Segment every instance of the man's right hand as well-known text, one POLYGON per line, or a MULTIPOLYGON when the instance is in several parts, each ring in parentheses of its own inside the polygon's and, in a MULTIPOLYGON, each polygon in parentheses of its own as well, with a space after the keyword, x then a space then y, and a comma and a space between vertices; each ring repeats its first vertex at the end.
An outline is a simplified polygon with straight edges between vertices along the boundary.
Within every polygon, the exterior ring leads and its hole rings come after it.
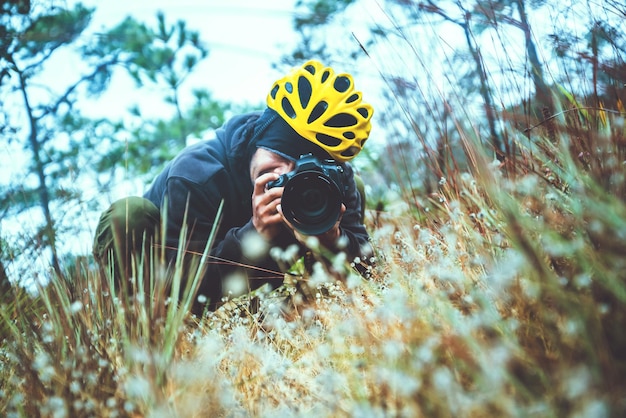
POLYGON ((283 187, 278 187, 267 189, 266 186, 268 182, 278 179, 279 175, 275 173, 265 173, 255 179, 252 200, 252 221, 255 228, 266 240, 270 241, 278 235, 283 224, 283 219, 277 208, 281 201, 282 194, 284 189, 283 187))

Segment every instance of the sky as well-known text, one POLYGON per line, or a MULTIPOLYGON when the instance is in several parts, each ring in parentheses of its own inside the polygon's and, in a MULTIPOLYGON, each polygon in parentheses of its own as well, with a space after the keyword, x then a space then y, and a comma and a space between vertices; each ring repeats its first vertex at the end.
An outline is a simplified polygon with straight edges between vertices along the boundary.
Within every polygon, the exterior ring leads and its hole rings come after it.
MULTIPOLYGON (((170 24, 182 19, 186 22, 189 29, 200 31, 200 37, 209 48, 209 56, 199 66, 186 84, 190 86, 208 88, 216 98, 224 101, 262 103, 272 83, 282 75, 271 66, 272 62, 276 62, 285 51, 291 50, 294 38, 292 27, 295 0, 274 0, 270 1, 246 0, 177 0, 115 0, 111 1, 85 0, 82 4, 97 8, 89 30, 98 31, 121 22, 126 16, 131 15, 136 19, 151 25, 156 21, 156 13, 161 10, 170 24)), ((88 114, 92 111, 96 113, 107 109, 101 105, 112 96, 119 97, 119 92, 131 91, 134 87, 131 80, 118 77, 107 93, 89 108, 85 109, 88 114)), ((107 110, 113 113, 126 111, 124 106, 115 106, 107 110)), ((146 98, 144 106, 154 102, 146 98)), ((148 111, 143 105, 141 110, 148 111)))

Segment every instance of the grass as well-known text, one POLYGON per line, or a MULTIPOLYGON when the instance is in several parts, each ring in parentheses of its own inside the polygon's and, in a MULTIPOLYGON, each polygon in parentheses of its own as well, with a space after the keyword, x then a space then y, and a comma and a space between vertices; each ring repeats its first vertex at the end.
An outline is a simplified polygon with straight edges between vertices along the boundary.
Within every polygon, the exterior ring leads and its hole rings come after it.
POLYGON ((151 268, 150 298, 136 297, 143 292, 118 292, 86 265, 40 290, 38 298, 19 292, 3 296, 1 318, 0 415, 65 417, 94 416, 314 416, 318 417, 389 416, 617 416, 626 412, 626 223, 623 116, 605 113, 605 127, 584 132, 597 145, 595 153, 582 160, 566 127, 558 128, 559 139, 537 136, 531 142, 517 133, 517 151, 504 164, 487 160, 483 149, 466 140, 475 163, 466 170, 451 171, 419 208, 399 204, 386 211, 368 211, 367 223, 378 255, 368 281, 350 273, 342 281, 319 267, 311 276, 301 276, 299 288, 285 294, 259 293, 253 304, 244 299, 217 313, 198 318, 186 314, 171 301, 162 283, 176 278, 151 268))

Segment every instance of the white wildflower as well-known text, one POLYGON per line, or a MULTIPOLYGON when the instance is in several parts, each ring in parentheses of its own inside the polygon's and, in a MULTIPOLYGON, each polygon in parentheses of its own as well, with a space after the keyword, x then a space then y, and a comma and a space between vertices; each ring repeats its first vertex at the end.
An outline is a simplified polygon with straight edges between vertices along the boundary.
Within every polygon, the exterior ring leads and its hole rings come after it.
POLYGON ((591 381, 591 376, 589 371, 586 367, 580 366, 569 373, 563 381, 565 392, 568 398, 573 400, 582 396, 588 392, 591 381))
POLYGON ((45 343, 52 343, 54 340, 54 328, 53 324, 49 321, 46 320, 42 325, 42 341, 45 343))
POLYGON ((470 173, 466 172, 462 172, 464 173, 461 173, 461 180, 465 183, 473 186, 475 183, 475 181, 473 177, 470 173))
MULTIPOLYGON (((91 412, 95 411, 96 407, 96 403, 94 399, 92 398, 88 398, 84 403, 84 410, 87 412, 91 412)), ((93 414, 90 414, 90 416, 93 416, 93 414)))
POLYGON ((443 367, 439 367, 433 374, 433 382, 436 389, 442 392, 447 392, 453 383, 454 379, 451 373, 447 368, 443 367))
POLYGON ((313 249, 318 249, 320 247, 320 243, 318 238, 315 236, 307 236, 306 240, 306 244, 308 248, 313 249))
POLYGON ((497 291, 504 291, 511 285, 513 281, 520 272, 523 271, 526 266, 526 260, 519 252, 508 249, 505 252, 503 257, 495 267, 491 275, 487 276, 488 283, 497 291))
POLYGON ((571 336, 577 336, 577 335, 581 328, 580 323, 576 320, 573 319, 565 320, 563 332, 571 336))
POLYGON ((507 364, 510 359, 510 351, 505 347, 500 345, 490 349, 485 353, 484 360, 484 370, 485 376, 489 378, 493 387, 498 387, 504 381, 507 370, 507 364))
POLYGON ((281 261, 291 262, 296 259, 299 251, 299 246, 295 245, 291 245, 284 250, 278 247, 274 247, 270 249, 270 254, 272 258, 276 260, 281 261))
POLYGON ((90 386, 96 386, 99 382, 97 373, 93 372, 86 373, 88 374, 85 377, 85 382, 90 386))
POLYGON ((124 411, 128 413, 130 413, 134 411, 135 407, 133 403, 129 401, 126 401, 124 404, 124 411))
POLYGON ((342 249, 346 248, 348 246, 349 242, 349 240, 347 236, 342 236, 344 235, 340 236, 336 243, 337 248, 342 249))
POLYGON ((150 393, 150 383, 145 377, 136 375, 134 376, 130 376, 124 385, 124 388, 127 396, 132 399, 145 399, 149 397, 150 393))
POLYGON ((333 268, 338 271, 341 271, 346 264, 347 260, 347 254, 344 252, 339 252, 333 259, 333 268))
POLYGON ((362 276, 353 272, 346 277, 346 285, 348 289, 353 289, 359 286, 363 281, 362 276))
POLYGON ((79 399, 78 399, 73 402, 73 406, 74 410, 79 411, 83 410, 84 408, 84 403, 79 399))
POLYGON ((382 347, 382 351, 388 361, 392 362, 396 362, 400 357, 405 349, 404 344, 398 341, 391 340, 384 343, 382 347))
POLYGON ((77 300, 70 305, 70 312, 71 314, 75 314, 80 311, 83 307, 83 306, 82 302, 77 300))
POLYGON ((246 277, 241 273, 237 272, 230 275, 225 278, 223 282, 223 293, 232 297, 237 297, 244 294, 248 291, 248 283, 246 277))
POLYGON ((432 363, 435 357, 434 350, 435 343, 434 339, 430 339, 432 340, 427 341, 418 348, 416 354, 416 359, 418 359, 421 364, 428 364, 432 363))
POLYGON ((146 349, 145 348, 135 347, 130 347, 128 351, 129 351, 129 354, 132 359, 132 361, 137 363, 144 364, 149 364, 150 362, 150 355, 146 349))
POLYGON ((45 383, 49 383, 52 379, 56 373, 54 367, 51 365, 50 358, 47 353, 43 352, 39 352, 35 357, 33 364, 33 368, 38 372, 40 380, 45 383))
POLYGON ((111 397, 106 400, 106 407, 110 409, 114 409, 116 407, 117 403, 116 399, 113 397, 111 397))
POLYGON ((64 418, 68 416, 67 406, 64 399, 56 396, 53 396, 48 399, 46 403, 42 408, 42 415, 47 416, 54 418, 64 418))
POLYGON ((327 344, 321 344, 317 347, 316 352, 317 354, 320 359, 325 359, 330 357, 333 351, 331 347, 327 344))
POLYGON ((311 275, 310 282, 314 287, 316 287, 322 284, 327 283, 331 280, 327 272, 322 263, 316 261, 313 265, 313 271, 311 275))
POLYGON ((578 286, 582 288, 585 288, 590 286, 592 281, 592 279, 588 274, 584 273, 583 274, 577 275, 574 279, 574 283, 578 286))
POLYGON ((264 256, 268 249, 268 244, 263 238, 260 234, 254 233, 250 233, 243 236, 241 243, 242 252, 244 256, 252 260, 258 260, 264 256))
POLYGON ((353 344, 351 344, 349 350, 352 355, 359 356, 365 353, 365 348, 359 345, 353 344))
POLYGON ((24 402, 24 395, 21 393, 15 393, 10 400, 9 405, 13 406, 11 407, 15 407, 17 406, 22 407, 24 402))
POLYGON ((598 418, 607 418, 611 416, 610 411, 611 409, 607 406, 605 402, 597 399, 591 399, 585 403, 581 411, 578 411, 571 416, 577 418, 591 417, 598 418))
POLYGON ((80 393, 81 387, 79 382, 75 380, 73 380, 70 384, 69 388, 71 393, 76 394, 80 393))
POLYGON ((135 295, 135 299, 140 306, 145 304, 145 297, 143 293, 138 293, 135 295))
POLYGON ((389 368, 379 368, 376 373, 379 384, 383 383, 386 384, 395 395, 400 398, 406 398, 410 397, 418 391, 422 384, 419 378, 412 376, 401 371, 389 368))

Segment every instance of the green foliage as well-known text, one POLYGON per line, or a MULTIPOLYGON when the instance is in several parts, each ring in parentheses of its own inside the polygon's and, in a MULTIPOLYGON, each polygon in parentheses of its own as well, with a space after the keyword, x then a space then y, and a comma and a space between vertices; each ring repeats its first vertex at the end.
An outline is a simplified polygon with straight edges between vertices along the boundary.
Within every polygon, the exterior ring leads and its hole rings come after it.
MULTIPOLYGON (((149 181, 162 166, 187 145, 187 139, 201 137, 205 131, 216 128, 224 122, 224 114, 230 109, 230 104, 215 101, 207 90, 195 89, 192 93, 193 103, 186 110, 181 100, 183 84, 196 67, 208 54, 208 50, 200 40, 198 32, 189 30, 183 20, 169 25, 164 15, 159 12, 156 27, 152 28, 129 17, 105 34, 98 37, 96 42, 83 47, 82 54, 86 57, 102 57, 114 55, 140 89, 148 83, 164 87, 163 103, 170 106, 173 111, 169 119, 148 119, 136 105, 128 111, 134 117, 130 123, 112 125, 100 142, 110 144, 105 148, 101 147, 96 164, 99 172, 122 168, 119 163, 124 162, 123 168, 130 175, 139 177, 149 181)), ((90 87, 94 91, 104 88, 112 73, 103 73, 100 79, 103 83, 90 87)), ((107 67, 111 72, 114 67, 107 67)))
POLYGON ((30 9, 30 0, 6 0, 0 3, 2 15, 6 16, 21 15, 25 15, 29 13, 30 9))
POLYGON ((190 108, 182 114, 177 114, 168 120, 160 119, 151 119, 144 116, 140 108, 136 107, 130 110, 138 125, 126 128, 131 140, 114 141, 107 152, 101 152, 97 158, 100 171, 104 171, 120 161, 126 161, 125 172, 130 175, 145 179, 147 183, 161 170, 164 165, 186 146, 188 139, 201 138, 205 132, 218 128, 225 122, 225 114, 235 108, 231 104, 215 101, 206 89, 193 90, 193 102, 190 108))
POLYGON ((295 30, 301 41, 297 43, 297 47, 289 55, 284 57, 284 61, 298 63, 316 57, 326 60, 331 58, 333 52, 339 48, 344 56, 354 57, 358 52, 358 47, 350 48, 348 40, 325 35, 326 27, 331 26, 336 17, 346 11, 356 0, 299 0, 294 4, 297 12, 293 21, 295 30))
POLYGON ((179 21, 174 25, 168 25, 163 14, 159 13, 157 17, 157 28, 152 28, 129 17, 107 32, 98 36, 96 42, 83 47, 81 53, 86 57, 95 57, 102 58, 110 56, 115 56, 119 63, 124 66, 139 86, 144 85, 144 79, 155 83, 162 82, 170 89, 176 89, 194 68, 196 64, 208 55, 208 50, 200 41, 198 32, 187 30, 185 22, 179 21))
POLYGON ((162 13, 157 14, 154 27, 128 17, 111 29, 94 35, 85 34, 93 12, 79 3, 72 8, 52 3, 30 10, 23 16, 15 17, 17 3, 4 3, 5 14, 0 24, 3 40, 0 59, 0 90, 5 98, 0 105, 0 113, 5 117, 1 130, 30 154, 30 160, 20 173, 27 181, 5 178, 0 186, 1 215, 5 220, 39 207, 44 215, 44 225, 33 228, 44 233, 36 239, 51 249, 55 269, 61 274, 56 245, 59 232, 71 229, 72 221, 66 208, 93 204, 93 196, 112 188, 119 177, 119 172, 130 167, 129 173, 147 181, 168 160, 185 146, 188 139, 201 137, 202 133, 221 124, 230 105, 215 101, 207 91, 195 90, 191 106, 185 102, 183 88, 188 77, 208 54, 208 50, 200 39, 198 32, 190 30, 183 21, 170 24, 162 13), (171 117, 148 120, 140 111, 132 121, 94 120, 81 115, 81 100, 98 97, 108 89, 114 77, 122 77, 130 74, 139 88, 157 86, 165 92, 161 99, 164 107, 171 107, 171 117), (53 81, 51 89, 42 86, 41 80, 48 78, 49 64, 63 50, 76 52, 82 69, 53 81))
POLYGON ((294 19, 294 23, 296 30, 306 27, 319 26, 328 24, 334 15, 342 12, 351 4, 355 2, 355 0, 330 1, 326 0, 311 0, 307 1, 303 0, 299 0, 295 3, 296 8, 301 8, 305 13, 301 15, 297 15, 294 19))
POLYGON ((62 46, 73 42, 85 29, 89 23, 93 10, 84 7, 79 2, 73 10, 63 10, 41 15, 35 17, 27 28, 23 30, 16 46, 14 54, 18 54, 20 59, 34 58, 38 56, 50 54, 56 49, 62 46))

